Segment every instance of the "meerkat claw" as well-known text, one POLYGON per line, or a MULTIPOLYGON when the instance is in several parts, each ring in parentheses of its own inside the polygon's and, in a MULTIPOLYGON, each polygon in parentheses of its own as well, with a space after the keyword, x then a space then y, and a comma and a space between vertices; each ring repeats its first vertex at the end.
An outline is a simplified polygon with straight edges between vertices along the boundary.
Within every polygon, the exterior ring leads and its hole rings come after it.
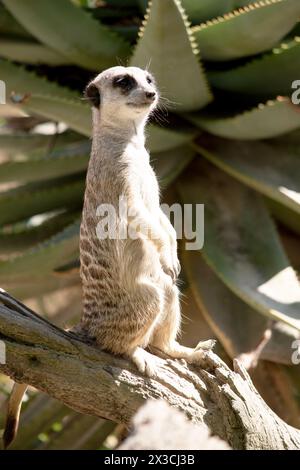
POLYGON ((173 284, 176 280, 176 276, 175 271, 171 268, 164 265, 162 265, 162 268, 165 274, 171 277, 171 278, 173 282, 173 284))

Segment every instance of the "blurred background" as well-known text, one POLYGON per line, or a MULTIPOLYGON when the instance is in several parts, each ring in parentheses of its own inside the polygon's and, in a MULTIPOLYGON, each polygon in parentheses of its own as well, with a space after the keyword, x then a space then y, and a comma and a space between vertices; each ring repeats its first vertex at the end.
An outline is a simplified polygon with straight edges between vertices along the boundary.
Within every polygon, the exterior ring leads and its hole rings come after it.
MULTIPOLYGON (((300 264, 300 109, 298 105, 300 81, 300 0, 266 0, 258 2, 243 0, 64 0, 1 0, 0 5, 0 78, 6 86, 6 104, 0 104, 0 286, 64 329, 79 320, 81 312, 81 291, 79 275, 79 226, 90 146, 91 126, 90 108, 81 96, 88 81, 105 68, 118 64, 148 67, 155 77, 162 95, 161 102, 148 127, 147 142, 153 164, 161 181, 163 202, 205 204, 205 242, 202 251, 186 251, 184 242, 180 243, 183 324, 182 343, 194 347, 201 339, 218 338, 217 352, 229 365, 233 357, 248 358, 261 345, 260 361, 250 371, 254 383, 270 407, 289 424, 300 428, 300 366, 295 363, 296 342, 300 329, 300 295, 297 274, 300 264), (268 343, 261 342, 269 330, 273 333, 268 343)), ((115 447, 123 435, 123 429, 114 423, 76 413, 53 399, 31 388, 23 406, 19 435, 12 449, 94 449, 115 447)), ((12 381, 0 374, 0 430, 3 426, 5 403, 12 381)))

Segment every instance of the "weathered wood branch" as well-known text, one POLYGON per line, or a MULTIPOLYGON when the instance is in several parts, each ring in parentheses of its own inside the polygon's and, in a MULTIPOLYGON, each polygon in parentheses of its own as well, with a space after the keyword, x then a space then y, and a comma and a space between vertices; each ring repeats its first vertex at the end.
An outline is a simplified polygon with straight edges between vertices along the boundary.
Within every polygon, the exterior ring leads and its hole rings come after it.
POLYGON ((158 375, 156 380, 141 376, 130 362, 98 350, 92 345, 85 344, 72 333, 63 331, 45 320, 2 291, 0 295, 0 338, 6 345, 6 364, 0 364, 0 370, 17 381, 29 384, 57 399, 77 411, 123 423, 129 424, 136 411, 148 399, 162 399, 181 410, 195 423, 205 423, 213 435, 217 435, 235 449, 300 449, 300 431, 289 426, 273 413, 256 391, 247 373, 236 360, 234 373, 213 353, 207 353, 205 368, 199 368, 187 365, 182 361, 177 361, 156 357, 158 375))
POLYGON ((183 449, 188 450, 230 450, 228 444, 223 441, 218 437, 210 435, 210 432, 206 425, 200 423, 196 425, 189 421, 184 414, 173 407, 170 407, 165 401, 159 400, 148 400, 146 404, 142 406, 134 417, 132 423, 132 431, 118 449, 123 450, 179 450, 183 449))

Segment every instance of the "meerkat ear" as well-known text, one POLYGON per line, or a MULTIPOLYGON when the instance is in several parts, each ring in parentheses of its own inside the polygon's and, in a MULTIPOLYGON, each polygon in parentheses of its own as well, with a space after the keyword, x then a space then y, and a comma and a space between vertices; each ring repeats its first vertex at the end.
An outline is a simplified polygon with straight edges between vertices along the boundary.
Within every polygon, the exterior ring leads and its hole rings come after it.
POLYGON ((98 88, 94 83, 90 83, 86 88, 84 92, 84 98, 85 98, 89 101, 91 105, 97 108, 99 108, 101 100, 100 93, 99 89, 98 88))

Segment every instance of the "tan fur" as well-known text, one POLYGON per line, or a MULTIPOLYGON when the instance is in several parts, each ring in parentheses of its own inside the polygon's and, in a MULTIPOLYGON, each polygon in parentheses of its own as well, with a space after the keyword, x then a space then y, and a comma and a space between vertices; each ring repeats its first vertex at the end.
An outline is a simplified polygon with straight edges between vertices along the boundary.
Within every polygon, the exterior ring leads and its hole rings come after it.
MULTIPOLYGON (((100 107, 93 107, 93 135, 92 150, 87 175, 80 236, 81 277, 83 288, 83 315, 79 329, 94 339, 102 349, 130 357, 141 371, 153 376, 156 372, 152 356, 145 351, 146 346, 153 345, 173 357, 181 357, 193 362, 201 362, 202 352, 183 347, 176 342, 181 320, 179 292, 175 283, 180 267, 177 255, 176 232, 160 208, 158 182, 149 161, 149 155, 145 148, 144 129, 148 116, 157 103, 157 97, 145 107, 145 93, 157 91, 153 83, 148 84, 146 71, 133 67, 114 67, 103 72, 90 83, 99 90, 101 98, 100 107), (99 204, 111 204, 118 210, 119 196, 125 197, 131 210, 135 213, 139 223, 135 239, 98 239, 96 229, 99 218, 96 214, 99 204), (112 86, 113 78, 127 73, 136 79, 137 86, 127 94, 112 86), (135 103, 133 108, 127 102, 135 103), (151 237, 147 235, 150 229, 151 237)), ((210 342, 203 347, 212 347, 210 342)), ((117 226, 122 222, 117 218, 117 226)), ((128 219, 129 227, 133 220, 128 219)))
MULTIPOLYGON (((159 188, 155 174, 149 162, 149 155, 145 148, 144 128, 149 115, 157 104, 158 94, 154 84, 147 81, 148 72, 134 67, 115 67, 102 72, 91 83, 100 93, 102 105, 93 108, 93 139, 91 156, 88 169, 80 235, 81 276, 83 289, 83 314, 81 322, 73 331, 94 339, 102 349, 131 358, 139 370, 151 377, 155 376, 155 363, 153 357, 144 348, 155 346, 174 358, 183 358, 190 362, 202 364, 203 349, 210 349, 215 342, 210 340, 199 344, 195 350, 179 345, 176 340, 180 327, 181 318, 179 292, 175 282, 180 269, 177 253, 176 232, 159 206, 159 188), (136 239, 98 239, 96 229, 99 218, 96 213, 98 205, 110 203, 118 210, 119 196, 124 196, 135 216, 128 220, 129 227, 135 222, 136 239), (123 93, 112 86, 112 78, 126 73, 135 78, 137 85, 130 93, 123 93), (156 98, 145 106, 145 92, 157 92, 156 98)), ((21 404, 27 385, 15 384, 9 403, 4 438, 5 447, 9 445, 17 432, 21 404)), ((117 225, 122 222, 118 218, 117 225)))

